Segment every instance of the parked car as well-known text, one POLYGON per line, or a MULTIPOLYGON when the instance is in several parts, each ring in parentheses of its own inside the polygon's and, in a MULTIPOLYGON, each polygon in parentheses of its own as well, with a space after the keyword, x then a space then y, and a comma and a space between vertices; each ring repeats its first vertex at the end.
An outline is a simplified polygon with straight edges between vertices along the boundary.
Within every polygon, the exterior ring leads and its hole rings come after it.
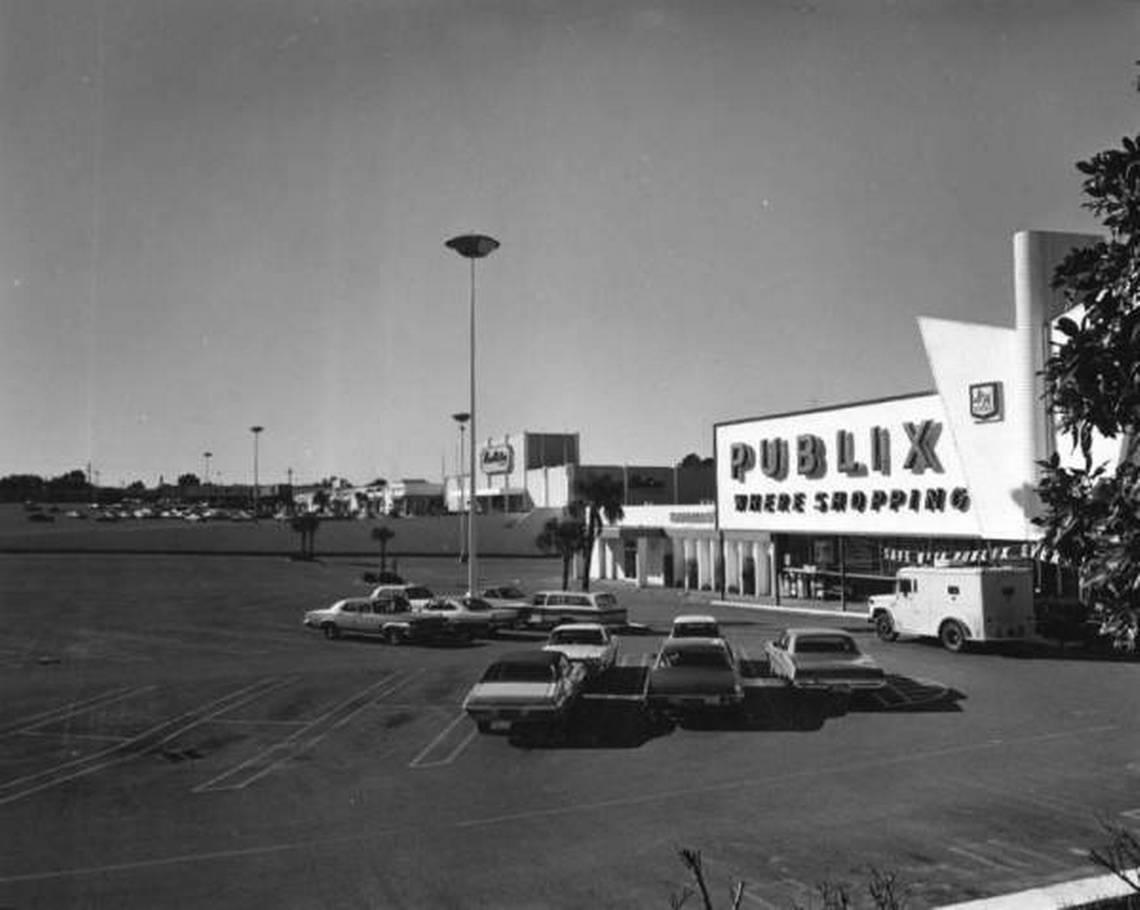
POLYGON ((647 687, 647 697, 650 707, 670 715, 682 715, 707 712, 730 712, 741 708, 744 696, 740 680, 737 657, 728 642, 722 638, 666 638, 650 670, 647 687))
POLYGON ((460 636, 444 617, 413 612, 404 598, 398 594, 374 598, 347 598, 339 600, 328 607, 309 611, 304 614, 303 626, 319 630, 329 639, 336 639, 344 635, 376 636, 391 644, 450 640, 460 636))
POLYGON ((413 609, 421 608, 434 599, 435 595, 429 588, 421 585, 403 583, 401 584, 381 584, 375 587, 369 596, 372 600, 392 594, 398 594, 407 599, 413 609))
POLYGON ((707 615, 688 614, 675 617, 672 623, 669 638, 722 638, 718 622, 714 617, 707 615))
POLYGON ((827 628, 791 628, 785 630, 776 640, 765 644, 765 651, 772 675, 783 678, 796 688, 827 689, 844 691, 882 688, 886 683, 885 673, 872 657, 862 653, 852 635, 840 630, 827 628))
POLYGON ((580 622, 594 622, 609 626, 626 626, 628 617, 626 608, 620 606, 612 593, 602 592, 540 591, 533 595, 526 621, 527 626, 551 628, 558 625, 580 622))
POLYGON ((472 637, 487 637, 494 634, 500 630, 514 625, 516 615, 514 611, 495 608, 482 599, 459 596, 434 598, 422 607, 414 608, 417 612, 441 616, 458 629, 472 637))
POLYGON ((603 625, 595 623, 577 623, 558 626, 551 631, 543 650, 563 653, 573 663, 581 663, 590 674, 596 674, 604 671, 615 664, 617 655, 617 641, 603 625))
POLYGON ((488 667, 479 681, 473 685, 464 700, 463 707, 482 733, 502 732, 515 733, 540 730, 558 732, 563 729, 569 709, 579 693, 585 678, 585 668, 571 662, 563 653, 538 650, 526 650, 506 653, 488 667))
POLYGON ((529 616, 531 602, 527 595, 518 587, 511 585, 502 585, 484 589, 479 596, 494 607, 514 610, 516 624, 524 624, 529 616))

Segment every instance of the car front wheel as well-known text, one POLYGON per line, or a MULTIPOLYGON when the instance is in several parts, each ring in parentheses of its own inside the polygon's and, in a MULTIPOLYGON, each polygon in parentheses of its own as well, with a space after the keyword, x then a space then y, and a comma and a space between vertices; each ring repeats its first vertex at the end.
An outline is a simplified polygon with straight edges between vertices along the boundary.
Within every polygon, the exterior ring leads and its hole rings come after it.
POLYGON ((322 626, 322 630, 326 639, 331 640, 337 640, 340 636, 340 631, 334 623, 327 623, 322 626))

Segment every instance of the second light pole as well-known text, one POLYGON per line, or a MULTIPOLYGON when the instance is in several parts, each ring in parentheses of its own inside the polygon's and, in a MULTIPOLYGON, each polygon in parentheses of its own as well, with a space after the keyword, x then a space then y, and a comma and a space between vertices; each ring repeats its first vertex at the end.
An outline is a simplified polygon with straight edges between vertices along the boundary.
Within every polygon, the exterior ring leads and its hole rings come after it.
POLYGON ((258 454, 258 437, 265 427, 258 425, 250 426, 250 430, 253 435, 254 443, 253 476, 254 483, 253 488, 253 514, 255 522, 258 518, 259 504, 258 454))
POLYGON ((477 595, 478 586, 475 523, 476 485, 476 379, 475 362, 476 344, 475 321, 475 260, 486 257, 500 246, 498 241, 486 235, 474 234, 464 234, 448 240, 445 245, 470 261, 469 343, 470 363, 470 401, 469 410, 471 430, 470 459, 470 490, 468 502, 468 594, 473 597, 477 595))
POLYGON ((459 550, 459 562, 465 561, 464 544, 463 513, 465 509, 463 474, 463 465, 465 449, 465 431, 466 423, 470 418, 470 412, 459 412, 452 415, 453 419, 459 424, 460 438, 459 455, 457 465, 457 474, 459 493, 460 531, 459 550))

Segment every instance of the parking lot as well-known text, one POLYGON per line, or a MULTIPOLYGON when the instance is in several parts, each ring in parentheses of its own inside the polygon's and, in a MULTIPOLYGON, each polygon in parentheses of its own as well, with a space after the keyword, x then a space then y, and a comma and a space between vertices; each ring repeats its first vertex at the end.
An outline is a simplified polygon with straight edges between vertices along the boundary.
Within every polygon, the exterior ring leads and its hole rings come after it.
MULTIPOLYGON (((522 744, 477 733, 460 708, 463 696, 495 653, 541 643, 537 633, 511 633, 469 646, 395 648, 364 639, 328 641, 299 625, 303 610, 361 591, 359 564, 347 560, 308 564, 278 558, 10 556, 0 573, 6 637, 0 648, 0 810, 6 845, 0 857, 0 906, 423 907, 663 906, 688 883, 676 851, 699 849, 719 902, 737 879, 746 883, 743 907, 813 906, 821 882, 846 882, 858 907, 871 868, 895 873, 910 890, 912 906, 928 906, 1093 874, 1086 851, 1103 840, 1102 823, 1140 824, 1140 744, 1135 663, 1092 661, 1045 651, 953 655, 920 642, 880 643, 857 618, 821 618, 707 605, 708 595, 614 588, 641 631, 621 637, 621 660, 630 667, 647 663, 674 614, 710 610, 748 661, 785 625, 825 623, 849 628, 888 671, 888 688, 843 708, 826 699, 797 699, 758 676, 748 679, 749 721, 667 727, 644 722, 634 706, 617 699, 581 703, 563 744, 522 744)), ((557 567, 542 560, 484 561, 487 579, 556 588, 557 567)), ((463 568, 448 560, 409 560, 400 570, 439 591, 461 588, 463 568)))

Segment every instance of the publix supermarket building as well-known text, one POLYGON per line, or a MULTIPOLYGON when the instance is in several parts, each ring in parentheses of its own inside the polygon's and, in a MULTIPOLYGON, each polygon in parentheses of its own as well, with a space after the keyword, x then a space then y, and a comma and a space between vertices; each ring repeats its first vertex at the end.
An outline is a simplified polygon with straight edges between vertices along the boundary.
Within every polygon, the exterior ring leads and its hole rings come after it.
POLYGON ((1029 231, 1014 236, 1015 305, 1013 327, 920 317, 919 329, 934 382, 932 390, 824 408, 726 421, 714 424, 715 502, 702 506, 628 506, 620 526, 606 528, 592 560, 596 576, 634 580, 641 585, 679 585, 748 598, 860 600, 887 587, 900 566, 919 562, 1034 564, 1040 586, 1059 592, 1067 583, 1055 566, 1034 559, 1039 533, 1032 519, 1039 514, 1037 462, 1058 450, 1055 428, 1044 402, 1040 372, 1048 353, 1053 323, 1067 305, 1049 286, 1054 267, 1070 249, 1098 239, 1090 236, 1029 231))

